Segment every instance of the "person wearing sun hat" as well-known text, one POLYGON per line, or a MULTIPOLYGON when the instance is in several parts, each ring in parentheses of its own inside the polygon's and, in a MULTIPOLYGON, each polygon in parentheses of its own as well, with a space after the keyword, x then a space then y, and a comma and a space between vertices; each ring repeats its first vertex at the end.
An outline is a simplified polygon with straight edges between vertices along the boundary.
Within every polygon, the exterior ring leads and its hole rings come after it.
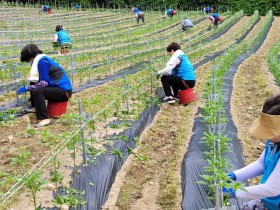
POLYGON ((240 190, 235 191, 232 189, 223 188, 223 192, 232 194, 231 196, 248 200, 243 206, 241 210, 280 210, 280 163, 279 159, 280 155, 280 94, 277 95, 266 100, 263 106, 262 111, 257 119, 253 123, 250 128, 249 131, 254 138, 266 141, 264 150, 258 159, 254 162, 245 167, 227 174, 229 178, 235 181, 245 180, 262 175, 260 184, 246 187, 242 191, 240 190))

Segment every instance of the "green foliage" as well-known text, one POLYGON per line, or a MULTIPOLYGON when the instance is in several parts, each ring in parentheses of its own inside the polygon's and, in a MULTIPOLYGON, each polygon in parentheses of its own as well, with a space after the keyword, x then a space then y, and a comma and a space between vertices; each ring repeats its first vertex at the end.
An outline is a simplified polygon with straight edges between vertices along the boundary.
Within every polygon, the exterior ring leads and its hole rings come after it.
POLYGON ((22 152, 15 157, 11 158, 11 163, 14 164, 21 166, 26 166, 31 153, 29 152, 31 151, 24 151, 22 152))
POLYGON ((83 206, 85 206, 86 202, 83 197, 84 193, 85 194, 84 190, 83 192, 81 192, 71 187, 70 187, 63 189, 63 194, 65 195, 57 195, 57 196, 53 201, 54 204, 60 205, 65 204, 69 206, 69 207, 76 208, 77 205, 79 204, 83 206))
POLYGON ((121 158, 123 158, 123 154, 120 150, 116 149, 114 149, 108 154, 115 155, 116 155, 120 157, 121 158))
POLYGON ((37 172, 33 172, 23 180, 25 185, 30 191, 32 195, 34 207, 35 207, 35 210, 37 210, 36 196, 38 191, 40 190, 40 188, 45 182, 41 177, 41 173, 37 172))

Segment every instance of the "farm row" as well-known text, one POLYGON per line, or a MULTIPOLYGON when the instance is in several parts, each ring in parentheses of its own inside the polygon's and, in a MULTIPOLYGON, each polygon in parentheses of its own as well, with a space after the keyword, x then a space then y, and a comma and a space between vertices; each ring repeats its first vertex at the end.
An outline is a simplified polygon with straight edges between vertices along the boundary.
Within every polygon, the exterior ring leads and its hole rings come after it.
MULTIPOLYGON (((225 14, 226 20, 217 28, 210 31, 206 30, 208 22, 194 12, 187 14, 197 25, 186 33, 180 32, 180 23, 185 14, 180 14, 172 19, 163 20, 160 14, 147 15, 148 20, 145 25, 135 26, 133 18, 118 13, 112 22, 112 14, 100 13, 91 14, 86 13, 69 14, 67 21, 80 23, 79 18, 84 20, 86 30, 69 29, 69 34, 73 34, 73 42, 76 46, 70 54, 65 56, 52 55, 67 71, 77 91, 69 103, 67 114, 46 128, 36 130, 31 125, 35 120, 31 114, 18 118, 9 115, 9 121, 2 122, 0 128, 5 139, 1 140, 1 172, 0 179, 1 203, 4 207, 13 200, 14 195, 19 195, 24 184, 30 190, 32 186, 27 178, 36 178, 38 182, 43 178, 57 187, 61 185, 74 194, 62 193, 53 200, 57 206, 65 204, 72 207, 84 205, 89 209, 101 209, 112 185, 107 185, 102 194, 93 196, 93 192, 103 186, 103 182, 84 181, 85 188, 75 186, 76 181, 82 176, 84 168, 89 168, 99 164, 102 157, 115 158, 122 165, 129 153, 134 153, 135 161, 122 187, 117 204, 122 209, 131 209, 136 202, 144 184, 155 178, 155 172, 162 176, 154 182, 159 184, 161 189, 169 189, 158 196, 160 206, 165 209, 178 209, 179 188, 178 165, 180 161, 180 154, 184 153, 183 142, 188 142, 190 137, 179 134, 180 139, 169 135, 172 129, 179 133, 187 129, 182 127, 169 129, 159 142, 159 137, 165 128, 159 128, 146 144, 145 138, 138 142, 138 136, 128 137, 121 132, 129 129, 142 115, 145 110, 159 102, 155 91, 159 85, 154 76, 156 71, 165 64, 165 46, 172 41, 178 42, 197 68, 196 72, 199 79, 196 91, 198 98, 204 95, 206 103, 203 119, 209 124, 209 133, 204 138, 211 149, 214 144, 210 138, 223 140, 223 135, 211 136, 217 122, 217 112, 219 112, 220 123, 226 122, 222 94, 223 75, 238 56, 251 49, 260 40, 272 19, 272 13, 261 19, 256 11, 252 17, 243 17, 242 11, 233 15, 225 14), (108 79, 104 84, 80 91, 79 87, 91 86, 104 78, 108 79), (67 199, 75 194, 80 194, 81 200, 71 203, 67 199), (69 188, 69 175, 73 167, 75 172, 69 188), (158 159, 154 156, 161 153, 173 158, 167 160, 160 154, 158 159), (79 169, 77 165, 87 162, 86 167, 79 169), (109 81, 115 75, 121 75, 119 79, 109 81), (139 150, 136 152, 132 150, 137 142, 139 150), (168 167, 164 170, 159 168, 163 163, 168 167), (79 114, 78 103, 82 105, 82 109, 79 114), (134 172, 140 168, 141 176, 134 172), (124 148, 117 147, 119 143, 124 144, 124 148), (173 143, 174 149, 167 152, 173 143), (176 141, 170 144, 170 138, 176 141), (127 180, 136 180, 133 184, 127 180), (114 31, 109 27, 114 24, 114 31), (87 202, 94 197, 94 202, 87 202), (99 20, 93 24, 91 20, 99 20), (132 69, 137 68, 136 74, 132 69), (69 168, 65 172, 65 165, 69 168), (91 30, 98 27, 96 31, 91 30), (151 139, 156 143, 152 144, 151 139)), ((26 40, 20 29, 17 35, 2 41, 7 43, 0 55, 11 56, 9 60, 2 61, 1 78, 3 84, 2 101, 5 106, 16 99, 15 88, 18 84, 23 84, 29 72, 28 67, 18 63, 13 56, 19 54, 20 47, 26 40)), ((175 117, 166 121, 173 124, 179 123, 183 116, 193 116, 192 112, 204 103, 200 98, 196 104, 192 104, 184 110, 184 115, 180 116, 181 108, 174 107, 175 117)), ((214 183, 226 181, 223 171, 226 165, 217 164, 208 168, 210 176, 205 178, 214 183), (209 180, 209 177, 219 177, 219 180, 209 180)), ((36 26, 32 34, 36 35, 40 47, 47 52, 51 51, 51 47, 45 45, 48 30, 36 26)), ((36 205, 51 206, 51 192, 44 189, 45 185, 37 195, 38 199, 36 205)), ((279 68, 276 57, 277 45, 269 52, 271 69, 279 68)), ((216 151, 215 147, 208 154, 207 159, 222 157, 221 151, 228 151, 221 144, 216 151)), ((32 200, 23 194, 17 203, 11 206, 17 209, 24 203, 31 209, 32 200)), ((26 16, 24 30, 32 28, 32 21, 26 16)), ((59 19, 60 15, 42 18, 56 25, 54 19, 59 19)), ((7 27, 14 28, 18 25, 23 25, 19 21, 7 27)), ((161 111, 167 115, 168 107, 163 106, 161 111)), ((114 180, 114 174, 109 174, 110 180, 114 180)), ((26 101, 28 96, 17 99, 26 101)), ((14 14, 10 18, 17 18, 14 14)), ((191 128, 192 122, 188 122, 191 128)))

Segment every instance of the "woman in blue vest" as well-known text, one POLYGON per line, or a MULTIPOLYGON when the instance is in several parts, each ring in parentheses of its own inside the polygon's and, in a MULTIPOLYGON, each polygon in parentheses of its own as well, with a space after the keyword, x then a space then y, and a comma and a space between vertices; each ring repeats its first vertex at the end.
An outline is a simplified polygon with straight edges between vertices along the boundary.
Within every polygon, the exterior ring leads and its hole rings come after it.
POLYGON ((69 49, 73 48, 72 47, 71 41, 69 36, 67 32, 64 30, 62 25, 57 25, 55 29, 56 33, 54 39, 53 46, 55 50, 60 49, 58 52, 58 54, 62 53, 69 52, 69 49))
POLYGON ((224 188, 223 191, 228 192, 233 196, 249 200, 243 207, 242 210, 280 210, 280 163, 279 159, 280 155, 280 94, 266 100, 259 117, 255 120, 249 130, 253 137, 262 140, 266 140, 265 148, 258 160, 241 169, 232 172, 228 175, 232 180, 237 181, 245 180, 263 175, 259 185, 245 187, 243 191, 239 190, 235 191, 232 189, 228 189, 224 188))
POLYGON ((215 13, 213 14, 212 14, 206 17, 208 18, 206 19, 210 19, 211 22, 209 27, 212 27, 212 25, 217 26, 218 24, 218 22, 222 22, 223 20, 221 16, 219 14, 215 13))
POLYGON ((164 18, 166 18, 166 16, 173 17, 173 14, 174 16, 177 12, 177 11, 173 9, 169 9, 167 10, 166 10, 164 18))
POLYGON ((30 91, 31 97, 31 102, 32 108, 27 111, 30 112, 35 112, 38 122, 35 126, 40 127, 50 124, 50 121, 46 106, 45 99, 53 102, 64 102, 68 101, 71 97, 72 93, 72 86, 70 81, 64 69, 60 65, 50 58, 42 53, 36 45, 32 44, 28 44, 22 49, 20 61, 28 63, 31 65, 31 68, 29 80, 32 85, 25 87, 20 87, 17 91, 18 94, 21 94, 30 91))
POLYGON ((144 15, 143 11, 142 13, 138 8, 133 7, 131 11, 134 15, 135 14, 136 19, 137 23, 138 24, 139 24, 139 20, 141 19, 143 24, 145 24, 144 15))
POLYGON ((157 72, 157 77, 158 79, 161 75, 161 80, 166 96, 163 100, 164 102, 169 103, 174 103, 176 98, 177 100, 178 98, 178 91, 180 90, 184 90, 188 88, 192 88, 194 87, 196 82, 196 78, 193 66, 188 58, 181 50, 181 49, 180 45, 174 42, 170 44, 166 47, 167 52, 171 57, 167 63, 165 68, 157 72), (173 89, 173 93, 172 95, 172 91, 173 89))

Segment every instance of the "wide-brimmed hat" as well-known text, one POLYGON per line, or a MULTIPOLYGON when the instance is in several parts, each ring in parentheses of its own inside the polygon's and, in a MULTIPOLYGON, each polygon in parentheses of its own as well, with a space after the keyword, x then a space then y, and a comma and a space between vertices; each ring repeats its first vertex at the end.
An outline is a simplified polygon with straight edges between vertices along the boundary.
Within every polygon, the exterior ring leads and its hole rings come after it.
POLYGON ((260 116, 254 121, 249 130, 252 136, 258 139, 265 140, 272 139, 280 135, 280 115, 271 115, 261 112, 260 116))

